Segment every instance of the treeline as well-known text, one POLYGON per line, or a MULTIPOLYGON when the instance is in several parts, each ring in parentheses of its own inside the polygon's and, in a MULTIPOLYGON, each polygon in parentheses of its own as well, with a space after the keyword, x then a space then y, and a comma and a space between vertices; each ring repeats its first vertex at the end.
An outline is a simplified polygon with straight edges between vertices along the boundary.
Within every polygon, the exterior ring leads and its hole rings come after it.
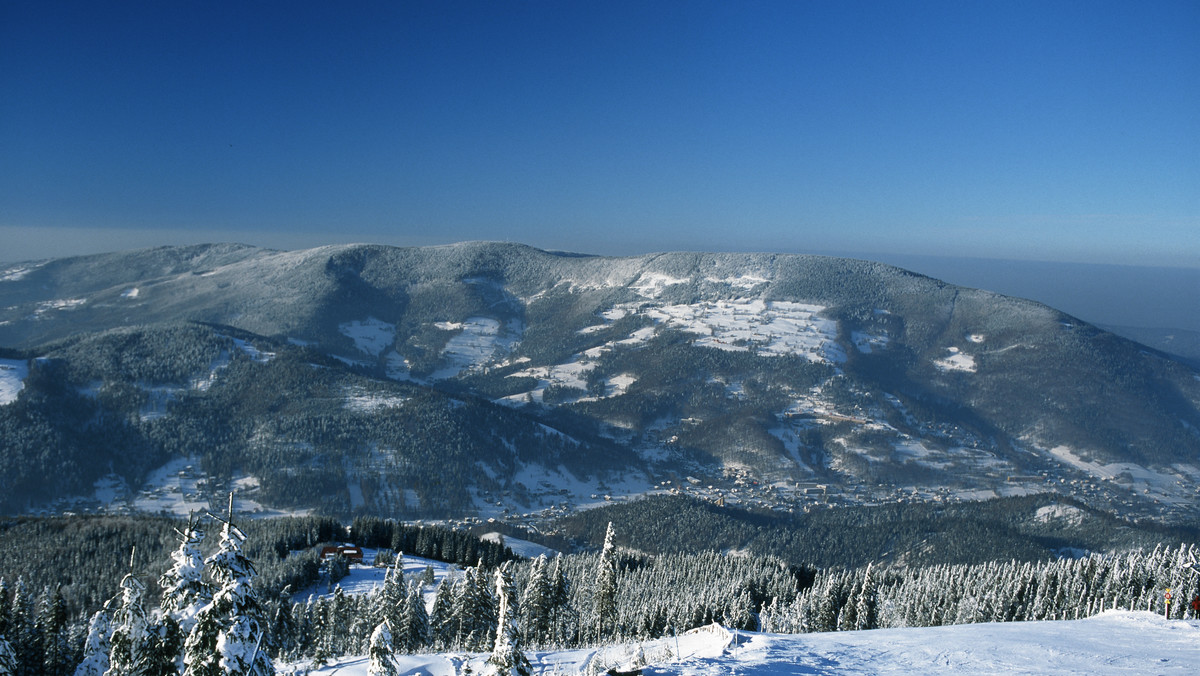
POLYGON ((1126 521, 1061 496, 1045 494, 946 504, 928 503, 900 503, 876 506, 849 506, 792 514, 724 507, 685 496, 657 496, 573 514, 555 522, 558 533, 595 546, 601 541, 608 521, 616 524, 623 545, 642 551, 657 553, 695 552, 711 548, 748 551, 761 556, 775 556, 792 564, 828 568, 855 568, 885 561, 920 567, 945 563, 974 564, 997 560, 1039 561, 1054 557, 1063 550, 1109 551, 1152 546, 1162 541, 1200 541, 1200 530, 1193 526, 1167 527, 1158 524, 1126 521), (1073 518, 1038 518, 1039 508, 1066 509, 1073 518))
MULTIPOLYGON (((0 522, 0 579, 8 580, 10 592, 17 579, 35 596, 45 590, 57 590, 69 617, 77 619, 95 610, 112 595, 112 580, 129 571, 131 550, 134 554, 134 568, 147 580, 160 576, 167 564, 166 555, 174 545, 182 522, 166 517, 85 515, 68 517, 22 517, 0 522)), ((298 591, 316 582, 319 577, 318 545, 339 543, 390 549, 429 559, 467 565, 483 562, 491 568, 516 556, 500 543, 482 540, 466 532, 439 526, 419 526, 370 517, 353 520, 349 528, 328 517, 288 517, 245 521, 239 528, 247 534, 246 554, 255 561, 258 574, 254 582, 264 599, 276 599, 286 586, 298 591)), ((147 593, 150 601, 157 601, 156 588, 150 584, 147 593)))
POLYGON ((971 623, 1079 619, 1109 609, 1146 610, 1167 614, 1166 592, 1171 592, 1176 602, 1169 606, 1170 618, 1197 617, 1187 605, 1200 590, 1200 581, 1189 565, 1195 563, 1198 549, 1192 544, 1175 548, 1158 546, 1149 552, 1143 550, 1039 562, 994 562, 978 565, 940 565, 908 570, 870 568, 820 574, 813 585, 791 599, 775 598, 760 610, 761 631, 784 633, 798 633, 900 627, 921 627, 971 623))
MULTIPOLYGON (((400 565, 393 565, 383 585, 364 595, 350 596, 336 586, 331 594, 292 602, 289 593, 311 586, 320 573, 313 553, 286 556, 297 567, 290 577, 269 573, 273 551, 347 530, 325 519, 299 519, 259 530, 264 540, 252 548, 245 532, 224 525, 217 546, 204 556, 200 524, 176 525, 170 566, 161 547, 157 575, 118 569, 107 579, 109 600, 84 624, 85 615, 71 616, 61 585, 46 585, 38 595, 23 579, 0 587, 0 655, 13 654, 16 674, 67 674, 80 662, 121 670, 140 660, 159 665, 154 673, 208 674, 218 656, 226 673, 270 673, 270 658, 322 662, 345 655, 368 653, 375 663, 397 652, 492 650, 493 659, 516 660, 522 648, 561 649, 657 637, 715 622, 735 628, 786 633, 938 625, 974 622, 1074 619, 1112 608, 1163 611, 1162 594, 1168 588, 1185 601, 1197 592, 1194 544, 1079 558, 909 567, 868 567, 814 572, 765 555, 702 553, 652 556, 617 547, 614 528, 607 524, 600 553, 520 560, 493 552, 494 568, 485 561, 451 572, 432 590, 433 571, 406 580, 400 565)), ((469 555, 462 535, 362 519, 350 527, 365 545, 394 544, 469 555)), ((1171 607, 1172 617, 1184 616, 1186 602, 1171 607)))

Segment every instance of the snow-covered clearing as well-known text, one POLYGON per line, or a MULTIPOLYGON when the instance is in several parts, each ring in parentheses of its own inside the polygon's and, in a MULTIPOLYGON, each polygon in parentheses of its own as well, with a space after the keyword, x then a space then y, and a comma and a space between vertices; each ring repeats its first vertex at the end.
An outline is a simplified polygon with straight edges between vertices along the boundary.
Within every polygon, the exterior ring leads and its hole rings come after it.
MULTIPOLYGON (((332 585, 324 581, 293 594, 293 601, 303 602, 310 597, 327 597, 332 595, 335 588, 340 587, 344 594, 353 596, 367 594, 383 586, 388 567, 371 565, 379 550, 364 548, 364 564, 351 564, 347 576, 332 585)), ((401 567, 406 581, 419 579, 428 566, 434 569, 434 583, 424 588, 424 599, 429 610, 431 610, 437 585, 447 577, 457 575, 460 569, 453 564, 403 554, 401 567)))
POLYGON ((1070 505, 1054 504, 1044 506, 1035 511, 1034 520, 1040 523, 1049 523, 1053 521, 1062 521, 1074 525, 1080 525, 1083 521, 1083 512, 1078 508, 1070 505))
POLYGON ((727 350, 747 350, 754 346, 759 354, 773 356, 793 354, 815 361, 840 363, 845 361, 845 353, 836 342, 837 326, 835 321, 817 316, 826 308, 822 306, 786 301, 763 301, 756 298, 679 305, 645 307, 641 312, 657 323, 701 336, 695 344, 727 350))
POLYGON ((276 356, 274 352, 265 352, 261 351, 247 341, 242 339, 232 338, 231 339, 239 349, 257 363, 263 364, 267 363, 276 356))
POLYGON ((497 531, 482 535, 481 540, 492 542, 501 542, 519 556, 527 558, 535 558, 540 555, 544 555, 549 558, 553 557, 559 552, 548 547, 522 539, 503 535, 497 531))
MULTIPOLYGON (((526 653, 537 675, 580 674, 590 661, 617 669, 637 668, 639 653, 645 657, 645 675, 722 676, 741 674, 757 676, 816 674, 867 674, 885 676, 916 674, 988 674, 1189 675, 1200 672, 1200 621, 1167 620, 1148 612, 1109 611, 1084 620, 1004 623, 790 635, 731 632, 718 627, 706 627, 674 637, 597 649, 526 653)), ((487 655, 453 654, 402 655, 395 660, 402 676, 459 674, 465 658, 477 674, 487 655)), ((367 658, 357 657, 340 660, 311 673, 333 676, 366 676, 367 658)))
POLYGON ((691 280, 687 278, 674 278, 664 274, 656 273, 643 273, 635 282, 630 284, 630 288, 641 296, 648 298, 658 298, 668 286, 672 286, 689 283, 691 280))
POLYGON ((746 290, 752 290, 755 286, 766 283, 770 280, 763 277, 751 274, 743 274, 737 277, 718 278, 712 277, 707 277, 705 281, 715 284, 729 285, 731 287, 746 290))
POLYGON ((345 388, 345 408, 358 412, 369 413, 388 408, 399 408, 410 398, 395 394, 370 391, 362 387, 353 386, 345 388))
POLYGON ((373 317, 369 317, 362 321, 356 320, 338 325, 339 331, 348 337, 354 342, 356 349, 363 353, 377 357, 395 341, 395 326, 373 317))
POLYGON ((1136 492, 1149 495, 1166 502, 1179 503, 1193 499, 1192 495, 1185 491, 1180 484, 1181 476, 1161 473, 1134 463, 1116 463, 1104 464, 1083 458, 1074 450, 1064 445, 1060 445, 1049 449, 1049 453, 1061 461, 1100 479, 1127 485, 1136 492))
POLYGON ((0 405, 8 404, 16 400, 17 396, 24 389, 24 382, 28 375, 28 363, 22 360, 0 359, 0 405))
POLYGON ((860 353, 869 354, 876 349, 885 349, 890 341, 887 335, 877 335, 856 331, 851 332, 851 340, 860 353))
POLYGON ((934 365, 944 371, 976 372, 975 358, 971 355, 963 352, 957 347, 950 347, 946 349, 950 356, 940 359, 933 360, 934 365))
POLYGON ((442 322, 435 325, 439 329, 459 332, 447 342, 441 356, 445 365, 430 376, 434 379, 446 379, 455 377, 463 371, 478 368, 508 353, 519 340, 522 330, 519 325, 502 326, 499 320, 485 317, 472 317, 461 323, 442 322))

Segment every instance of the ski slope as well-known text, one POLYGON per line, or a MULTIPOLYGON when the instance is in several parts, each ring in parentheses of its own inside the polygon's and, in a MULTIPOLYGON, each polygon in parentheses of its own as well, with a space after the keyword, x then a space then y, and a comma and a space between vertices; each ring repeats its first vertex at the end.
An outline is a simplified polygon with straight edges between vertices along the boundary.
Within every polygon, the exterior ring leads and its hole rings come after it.
MULTIPOLYGON (((726 676, 732 674, 759 676, 803 674, 869 674, 883 676, 905 674, 1138 674, 1200 674, 1200 621, 1167 620, 1148 612, 1109 611, 1087 619, 1072 621, 1001 623, 792 635, 731 632, 715 626, 702 628, 673 638, 587 650, 527 653, 536 675, 580 674, 591 660, 605 668, 632 669, 640 655, 645 657, 644 675, 726 676)), ((482 667, 486 655, 403 655, 396 658, 400 674, 452 675, 460 672, 463 660, 469 660, 474 671, 482 667)), ((366 676, 366 657, 342 659, 311 673, 333 676, 366 676)))

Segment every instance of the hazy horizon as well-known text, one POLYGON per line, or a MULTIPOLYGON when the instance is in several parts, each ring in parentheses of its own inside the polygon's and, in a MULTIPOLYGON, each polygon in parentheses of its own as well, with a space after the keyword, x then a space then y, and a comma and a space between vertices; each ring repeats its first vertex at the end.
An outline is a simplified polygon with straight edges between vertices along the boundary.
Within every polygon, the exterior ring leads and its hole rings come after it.
POLYGON ((193 241, 239 241, 286 249, 352 239, 400 246, 470 240, 516 241, 547 249, 619 255, 678 250, 834 251, 1188 267, 1200 267, 1200 87, 1200 5, 1182 0, 1142 4, 1056 0, 1039 3, 708 2, 583 2, 566 3, 414 2, 337 6, 303 1, 286 5, 217 3, 7 4, 0 13, 0 60, 6 65, 0 124, 0 259, 22 259, 193 241))

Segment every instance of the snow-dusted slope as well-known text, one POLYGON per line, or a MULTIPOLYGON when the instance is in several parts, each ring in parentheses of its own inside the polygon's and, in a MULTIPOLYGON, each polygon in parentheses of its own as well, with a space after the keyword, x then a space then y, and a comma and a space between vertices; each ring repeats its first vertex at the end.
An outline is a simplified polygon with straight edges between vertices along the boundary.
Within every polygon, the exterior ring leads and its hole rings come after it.
MULTIPOLYGON (((629 662, 640 650, 650 663, 642 672, 647 675, 726 676, 733 673, 759 676, 805 674, 869 674, 873 675, 932 674, 1085 674, 1099 676, 1110 674, 1200 674, 1200 621, 1170 621, 1146 612, 1110 611, 1088 619, 1072 621, 965 625, 918 629, 899 629, 795 635, 759 634, 706 628, 679 637, 603 649, 529 654, 535 674, 580 674, 590 660, 620 669, 638 666, 629 662)), ((399 674, 456 674, 464 655, 422 655, 398 657, 399 674)), ((362 676, 368 671, 366 658, 348 658, 311 673, 362 676)), ((484 656, 472 656, 472 668, 481 667, 484 656)))

